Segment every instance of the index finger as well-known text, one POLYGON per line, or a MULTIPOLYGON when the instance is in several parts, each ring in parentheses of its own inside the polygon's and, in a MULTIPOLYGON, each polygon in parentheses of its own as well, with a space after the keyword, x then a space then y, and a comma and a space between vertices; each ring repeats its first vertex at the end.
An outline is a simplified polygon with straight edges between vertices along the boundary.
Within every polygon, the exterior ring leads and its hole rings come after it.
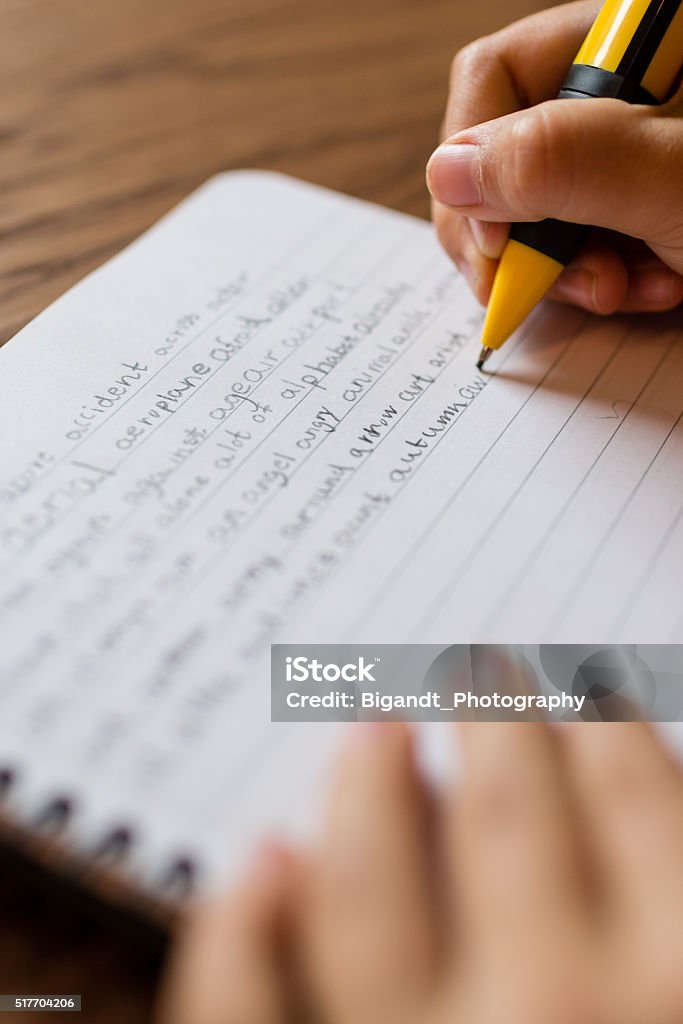
POLYGON ((499 965, 518 966, 518 957, 542 958, 570 945, 583 930, 582 878, 572 819, 560 758, 552 729, 541 721, 461 723, 459 729, 463 759, 463 778, 453 830, 456 897, 464 927, 481 954, 499 965), (557 933, 563 938, 552 949, 549 944, 557 933))
POLYGON ((480 39, 461 50, 453 61, 446 114, 444 120, 442 137, 447 138, 474 125, 506 115, 556 96, 599 7, 595 0, 583 0, 527 17, 492 35, 480 39))
POLYGON ((179 938, 159 1001, 155 1019, 158 1024, 285 1024, 288 991, 279 953, 279 935, 294 877, 294 865, 287 852, 272 844, 265 846, 256 856, 242 884, 227 900, 221 898, 208 900, 191 911, 179 938))

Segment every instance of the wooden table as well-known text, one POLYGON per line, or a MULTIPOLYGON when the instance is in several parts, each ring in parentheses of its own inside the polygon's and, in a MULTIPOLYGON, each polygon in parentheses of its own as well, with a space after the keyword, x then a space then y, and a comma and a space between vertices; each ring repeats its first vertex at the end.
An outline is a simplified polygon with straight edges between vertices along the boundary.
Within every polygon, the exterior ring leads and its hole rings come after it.
MULTIPOLYGON (((533 0, 492 0, 481 4, 451 0, 0 0, 0 82, 0 342, 4 342, 55 297, 121 248, 210 175, 231 167, 273 168, 421 216, 428 212, 423 167, 436 139, 443 106, 450 58, 464 42, 544 5, 533 0)), ((0 993, 83 992, 87 1008, 78 1020, 132 1024, 148 1020, 156 977, 155 964, 99 926, 5 878, 0 880, 0 993)), ((2 1024, 31 1021, 35 1016, 5 1014, 2 1024)))

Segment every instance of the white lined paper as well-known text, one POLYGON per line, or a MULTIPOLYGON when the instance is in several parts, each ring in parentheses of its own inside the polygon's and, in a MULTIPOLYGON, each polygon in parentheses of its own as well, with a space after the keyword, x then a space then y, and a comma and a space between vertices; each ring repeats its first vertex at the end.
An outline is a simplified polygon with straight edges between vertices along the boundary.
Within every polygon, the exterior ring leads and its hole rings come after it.
POLYGON ((677 318, 593 320, 574 310, 543 308, 480 375, 474 367, 482 313, 422 222, 273 175, 246 173, 217 177, 135 244, 44 312, 0 353, 4 397, 0 414, 0 611, 4 638, 0 663, 0 754, 25 766, 16 811, 29 817, 46 793, 78 790, 74 839, 87 847, 106 822, 125 818, 139 823, 138 870, 150 873, 163 853, 196 845, 216 873, 289 801, 305 808, 328 742, 322 729, 302 745, 296 729, 268 725, 268 645, 272 642, 671 642, 683 633, 678 581, 683 560, 683 352, 677 318))

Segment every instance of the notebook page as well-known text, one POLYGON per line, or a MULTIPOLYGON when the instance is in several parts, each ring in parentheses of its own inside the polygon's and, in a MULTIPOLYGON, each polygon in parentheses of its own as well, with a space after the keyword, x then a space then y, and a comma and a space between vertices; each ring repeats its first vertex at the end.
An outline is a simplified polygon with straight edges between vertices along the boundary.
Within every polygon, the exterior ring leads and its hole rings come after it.
POLYGON ((87 853, 111 826, 126 824, 134 831, 133 871, 151 886, 174 855, 190 854, 201 862, 207 882, 221 878, 263 830, 304 823, 338 727, 270 725, 268 668, 270 642, 469 642, 678 641, 683 630, 677 590, 683 556, 682 349, 676 319, 595 321, 574 310, 542 309, 481 374, 474 367, 482 314, 423 222, 268 173, 236 173, 213 179, 141 239, 50 307, 0 352, 2 453, 0 463, 0 756, 19 768, 13 812, 29 822, 49 796, 76 794, 69 841, 87 853))

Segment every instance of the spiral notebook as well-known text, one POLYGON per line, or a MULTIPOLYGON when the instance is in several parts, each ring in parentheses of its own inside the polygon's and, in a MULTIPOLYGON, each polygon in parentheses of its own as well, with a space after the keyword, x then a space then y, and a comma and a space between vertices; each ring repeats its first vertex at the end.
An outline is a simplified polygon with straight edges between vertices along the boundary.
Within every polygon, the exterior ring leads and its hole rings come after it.
POLYGON ((29 856, 64 865, 113 894, 137 893, 164 907, 187 889, 219 886, 235 872, 260 834, 306 829, 338 725, 274 725, 269 716, 269 645, 273 642, 658 642, 683 640, 680 582, 683 572, 683 358, 680 317, 596 320, 576 310, 545 305, 480 374, 475 367, 482 313, 423 221, 273 174, 241 171, 211 180, 140 239, 57 301, 0 351, 0 623, 0 782, 5 841, 24 843, 29 856))

